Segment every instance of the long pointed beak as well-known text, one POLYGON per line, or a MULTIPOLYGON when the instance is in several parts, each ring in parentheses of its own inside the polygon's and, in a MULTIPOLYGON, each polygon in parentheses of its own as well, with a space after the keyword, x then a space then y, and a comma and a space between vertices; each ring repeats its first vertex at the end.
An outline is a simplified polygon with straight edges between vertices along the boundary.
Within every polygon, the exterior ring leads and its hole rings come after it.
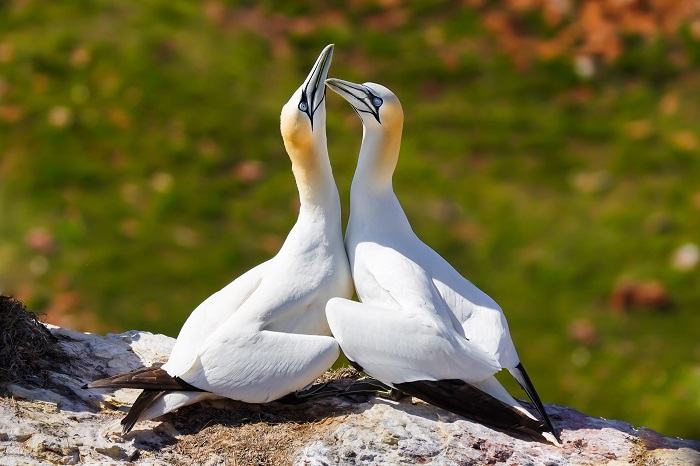
POLYGON ((377 109, 370 103, 373 95, 366 86, 339 79, 335 78, 330 78, 325 81, 328 87, 349 102, 355 111, 362 117, 361 113, 368 113, 374 116, 377 121, 381 123, 377 109))
POLYGON ((364 86, 347 81, 335 78, 328 78, 325 82, 327 86, 344 98, 355 108, 359 104, 360 106, 363 99, 367 97, 367 91, 364 86))
POLYGON ((313 115, 322 104, 325 98, 326 92, 324 82, 327 76, 331 64, 334 46, 332 43, 324 48, 303 84, 303 89, 308 100, 309 108, 308 112, 313 126, 313 115))

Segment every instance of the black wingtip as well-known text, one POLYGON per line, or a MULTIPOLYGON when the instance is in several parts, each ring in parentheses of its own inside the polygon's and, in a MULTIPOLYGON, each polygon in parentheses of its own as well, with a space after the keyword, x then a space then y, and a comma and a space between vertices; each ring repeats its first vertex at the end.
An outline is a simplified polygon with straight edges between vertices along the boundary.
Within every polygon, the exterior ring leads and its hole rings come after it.
POLYGON ((128 413, 121 421, 122 429, 122 435, 128 434, 133 428, 138 421, 140 415, 158 399, 167 393, 167 391, 151 390, 143 390, 136 399, 128 413))
POLYGON ((87 383, 83 385, 82 384, 81 389, 88 389, 90 388, 88 383, 87 383))
POLYGON ((547 425, 542 421, 528 417, 516 409, 468 383, 457 379, 452 380, 430 381, 417 381, 402 383, 393 383, 394 387, 403 392, 421 399, 429 403, 464 417, 501 430, 535 440, 543 441, 547 438, 542 434, 548 431, 547 425))
POLYGON ((559 434, 554 427, 549 416, 547 414, 543 404, 532 383, 526 371, 521 362, 514 368, 519 371, 524 381, 521 386, 533 403, 538 412, 549 428, 551 433, 560 444, 561 440, 559 434))
POLYGON ((133 428, 136 422, 136 420, 131 421, 133 422, 125 423, 122 420, 122 435, 127 435, 133 428))
POLYGON ((165 370, 160 367, 148 367, 102 379, 96 380, 89 383, 83 388, 111 388, 115 389, 124 388, 129 388, 151 390, 195 391, 205 391, 189 384, 180 378, 171 376, 165 370))

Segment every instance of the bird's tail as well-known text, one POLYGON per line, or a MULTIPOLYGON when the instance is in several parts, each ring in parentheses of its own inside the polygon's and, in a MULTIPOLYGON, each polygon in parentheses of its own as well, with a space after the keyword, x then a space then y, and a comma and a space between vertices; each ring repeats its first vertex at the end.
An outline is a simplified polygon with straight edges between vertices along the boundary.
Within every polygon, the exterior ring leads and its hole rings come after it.
POLYGON ((464 381, 456 379, 436 381, 418 381, 396 384, 394 386, 405 393, 452 412, 490 426, 540 441, 544 439, 551 441, 547 434, 549 430, 545 422, 525 413, 523 409, 505 402, 464 381))
POLYGON ((513 369, 509 369, 510 372, 526 393, 535 406, 538 412, 547 425, 551 433, 560 444, 561 442, 560 438, 553 425, 548 415, 545 410, 544 406, 521 362, 513 369))
POLYGON ((173 377, 160 367, 150 367, 90 382, 83 386, 84 389, 93 388, 126 388, 143 389, 126 416, 121 422, 123 435, 128 433, 137 422, 152 419, 183 406, 194 403, 213 396, 212 394, 191 385, 178 377, 173 377))
POLYGON ((121 420, 122 430, 122 434, 126 434, 130 432, 134 426, 139 420, 139 418, 144 411, 148 408, 158 399, 168 392, 161 390, 143 390, 138 397, 125 417, 121 420))
POLYGON ((132 388, 150 390, 173 390, 196 391, 204 391, 191 385, 180 378, 172 376, 166 371, 160 367, 149 367, 127 373, 121 374, 91 382, 83 386, 84 389, 91 388, 132 388))
POLYGON ((176 409, 208 399, 217 398, 217 396, 209 392, 199 391, 195 392, 189 391, 172 391, 144 390, 139 396, 132 406, 130 410, 121 422, 122 426, 122 433, 127 434, 137 422, 153 419, 176 409))

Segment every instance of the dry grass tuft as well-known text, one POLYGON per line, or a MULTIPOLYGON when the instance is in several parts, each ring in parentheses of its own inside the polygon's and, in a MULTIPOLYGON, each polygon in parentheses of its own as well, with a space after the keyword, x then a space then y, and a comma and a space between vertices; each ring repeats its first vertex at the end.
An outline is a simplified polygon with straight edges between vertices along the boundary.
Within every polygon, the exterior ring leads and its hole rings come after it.
POLYGON ((291 463, 298 449, 315 438, 320 438, 325 431, 330 430, 331 422, 324 426, 321 422, 315 423, 301 423, 287 422, 276 424, 258 422, 234 427, 217 425, 206 428, 196 435, 183 437, 175 446, 175 451, 183 458, 188 458, 192 463, 182 465, 211 463, 215 464, 236 465, 284 466, 291 463))
POLYGON ((199 464, 249 466, 281 466, 291 464, 299 449, 313 441, 329 435, 343 419, 343 414, 352 407, 342 408, 334 404, 290 405, 275 403, 260 405, 226 401, 235 404, 227 409, 202 409, 196 405, 180 409, 174 416, 173 425, 182 434, 172 446, 176 466, 187 466, 199 464), (188 463, 179 462, 178 458, 188 458, 188 463))
POLYGON ((329 390, 320 395, 307 397, 305 403, 295 399, 259 404, 252 404, 231 400, 215 400, 184 407, 165 416, 166 422, 154 429, 164 441, 157 446, 142 445, 140 452, 144 458, 163 459, 176 466, 187 466, 203 464, 210 466, 279 466, 290 465, 303 447, 317 440, 328 439, 347 415, 357 412, 357 405, 368 400, 373 394, 371 389, 361 385, 355 393, 356 383, 365 380, 354 368, 340 368, 329 370, 315 381, 329 390))
POLYGON ((362 374, 352 367, 342 367, 335 369, 331 369, 327 371, 320 377, 314 383, 320 383, 337 380, 344 379, 356 380, 362 377, 362 374))
POLYGON ((45 383, 45 375, 44 364, 46 360, 55 360, 60 354, 54 338, 46 328, 39 320, 37 315, 28 311, 22 301, 8 296, 0 295, 0 393, 6 392, 9 385, 15 383, 38 385, 45 383))
MULTIPOLYGON (((282 466, 291 464, 303 446, 331 435, 347 414, 354 412, 357 403, 370 395, 364 394, 343 396, 348 403, 338 403, 336 396, 324 396, 312 403, 290 404, 277 402, 262 404, 250 404, 228 400, 216 401, 185 407, 170 415, 173 427, 181 434, 171 440, 169 460, 176 466, 190 466, 194 464, 252 466, 282 466), (187 462, 182 462, 181 458, 188 458, 187 462)), ((341 390, 355 383, 361 374, 351 368, 340 368, 327 371, 315 383, 329 383, 335 388, 341 390)))

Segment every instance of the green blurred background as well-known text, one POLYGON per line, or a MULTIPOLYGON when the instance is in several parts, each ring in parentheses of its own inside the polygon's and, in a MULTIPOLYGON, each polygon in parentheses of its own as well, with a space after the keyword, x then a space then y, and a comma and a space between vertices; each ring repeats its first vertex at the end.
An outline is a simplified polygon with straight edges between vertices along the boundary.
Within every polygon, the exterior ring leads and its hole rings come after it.
MULTIPOLYGON (((117 332, 136 328, 175 336, 187 315, 199 302, 254 265, 274 255, 296 218, 297 192, 279 133, 279 110, 305 76, 323 46, 336 43, 331 75, 359 82, 374 81, 387 85, 401 98, 406 115, 402 153, 394 185, 416 233, 504 307, 520 354, 545 402, 570 405, 587 413, 648 426, 670 435, 700 439, 700 157, 700 20, 694 2, 501 0, 453 2, 411 2, 400 0, 313 1, 276 7, 273 2, 149 0, 138 2, 0 0, 0 292, 17 296, 53 323, 88 331, 117 332)), ((347 219, 348 192, 361 137, 360 122, 343 99, 328 93, 329 150, 347 219)))

